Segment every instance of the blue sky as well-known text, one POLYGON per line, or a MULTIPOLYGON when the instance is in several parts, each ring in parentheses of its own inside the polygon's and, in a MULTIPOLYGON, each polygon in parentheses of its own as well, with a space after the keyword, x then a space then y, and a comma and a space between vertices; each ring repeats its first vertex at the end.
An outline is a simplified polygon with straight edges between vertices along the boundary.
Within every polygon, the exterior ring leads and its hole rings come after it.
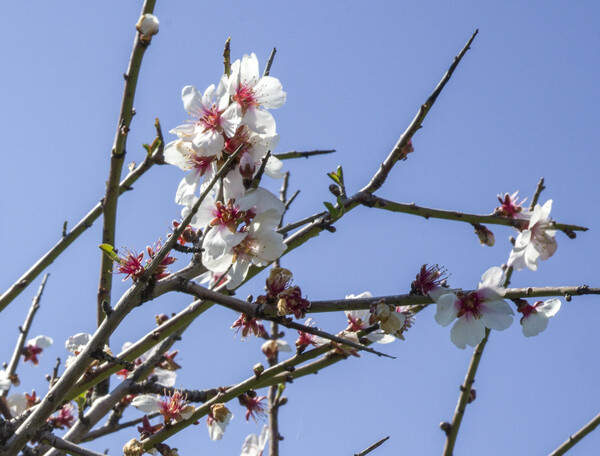
MULTIPOLYGON (((180 99, 181 87, 191 84, 203 90, 221 76, 223 43, 231 35, 232 59, 254 51, 263 66, 273 46, 278 51, 270 74, 280 79, 288 95, 286 105, 274 113, 281 140, 275 152, 335 148, 336 155, 285 162, 291 173, 291 190, 302 189, 286 217, 289 222, 319 211, 330 197, 326 173, 343 164, 349 192, 359 190, 370 178, 474 30, 480 34, 413 140, 415 152, 396 166, 379 196, 431 207, 479 213, 493 212, 497 193, 519 191, 530 198, 540 177, 547 179, 541 201, 554 200, 552 215, 557 221, 588 226, 592 229, 572 240, 558 232, 558 252, 536 271, 514 274, 513 286, 598 285, 597 258, 600 248, 598 204, 600 93, 596 79, 600 69, 600 9, 596 2, 355 2, 207 2, 158 0, 156 11, 161 27, 146 54, 136 96, 136 113, 128 141, 127 162, 143 160, 141 144, 154 139, 153 120, 158 116, 165 132, 187 119, 180 99)), ((0 115, 4 150, 1 170, 2 248, 6 264, 0 288, 5 289, 59 238, 65 219, 71 227, 102 197, 119 108, 125 72, 141 1, 92 3, 6 2, 0 38, 3 63, 0 115)), ((449 329, 435 324, 433 307, 421 313, 406 339, 385 348, 396 360, 363 355, 287 386, 288 404, 281 410, 282 454, 354 454, 387 434, 392 438, 373 455, 440 454, 444 441, 438 422, 450 419, 472 350, 460 351, 449 340, 449 329)), ((509 330, 491 335, 476 381, 477 400, 467 408, 455 454, 546 454, 599 412, 597 326, 598 298, 589 296, 566 303, 541 336, 525 340, 516 321, 509 330)), ((496 247, 481 247, 469 225, 422 219, 358 208, 338 222, 336 234, 324 233, 282 260, 309 299, 331 299, 368 290, 375 295, 404 294, 422 263, 440 263, 449 270, 451 286, 474 288, 485 269, 507 262, 511 229, 494 226, 496 247)), ((23 391, 36 384, 39 391, 57 356, 67 357, 61 342, 74 333, 94 331, 101 225, 95 224, 48 271, 52 273, 32 335, 44 333, 56 340, 37 369, 24 364, 20 371, 23 391)), ((234 383, 247 377, 253 364, 262 360, 257 340, 242 341, 228 328, 237 316, 227 309, 214 308, 193 324, 180 343, 180 386, 201 388, 234 383)), ((165 165, 150 171, 120 202, 117 247, 143 248, 165 234, 180 210, 172 200, 182 172, 165 165)), ((222 442, 210 442, 204 423, 181 434, 173 444, 184 454, 236 455, 246 434, 260 432, 260 425, 244 422, 242 408, 233 403, 234 418, 222 442)), ((138 308, 111 340, 116 348, 151 329, 155 313, 180 311, 190 299, 169 295, 138 308)), ((8 361, 16 335, 38 283, 34 284, 2 313, 0 359, 8 361)), ((135 433, 127 432, 89 447, 115 454, 135 433)), ((600 446, 600 436, 592 434, 571 452, 587 456, 600 446)), ((333 332, 344 328, 344 316, 318 316, 318 324, 333 332)), ((240 290, 239 297, 262 292, 261 280, 240 290)), ((128 286, 118 279, 114 298, 128 286)), ((285 338, 292 344, 296 337, 290 330, 285 338)))

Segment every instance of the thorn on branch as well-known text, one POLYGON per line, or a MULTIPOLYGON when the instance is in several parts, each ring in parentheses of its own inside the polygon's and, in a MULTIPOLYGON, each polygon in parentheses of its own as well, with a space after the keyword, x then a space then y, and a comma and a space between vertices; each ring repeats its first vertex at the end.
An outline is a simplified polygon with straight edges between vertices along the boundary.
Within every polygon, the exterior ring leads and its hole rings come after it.
POLYGON ((67 221, 65 220, 63 224, 62 233, 62 238, 65 238, 67 234, 67 221))

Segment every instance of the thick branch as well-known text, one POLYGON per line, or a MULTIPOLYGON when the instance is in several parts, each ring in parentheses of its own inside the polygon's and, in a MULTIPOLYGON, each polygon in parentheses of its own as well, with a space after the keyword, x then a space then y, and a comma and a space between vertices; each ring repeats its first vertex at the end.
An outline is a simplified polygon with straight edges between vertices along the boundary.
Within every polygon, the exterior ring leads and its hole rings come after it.
MULTIPOLYGON (((126 153, 125 147, 130 126, 134 114, 133 105, 142 59, 150 41, 143 39, 139 31, 135 37, 132 51, 127 71, 124 76, 125 82, 117 129, 111 154, 110 167, 105 196, 103 200, 103 220, 102 243, 115 246, 115 236, 117 205, 119 193, 119 184, 126 153)), ((111 303, 112 275, 112 260, 100 252, 101 258, 100 276, 97 300, 97 320, 99 325, 105 316, 101 306, 104 301, 111 303)), ((156 0, 145 0, 142 10, 141 15, 153 13, 156 0)))
POLYGON ((58 437, 53 434, 48 432, 44 434, 41 440, 45 443, 59 450, 68 454, 75 456, 105 456, 104 454, 83 448, 77 445, 62 439, 58 437))

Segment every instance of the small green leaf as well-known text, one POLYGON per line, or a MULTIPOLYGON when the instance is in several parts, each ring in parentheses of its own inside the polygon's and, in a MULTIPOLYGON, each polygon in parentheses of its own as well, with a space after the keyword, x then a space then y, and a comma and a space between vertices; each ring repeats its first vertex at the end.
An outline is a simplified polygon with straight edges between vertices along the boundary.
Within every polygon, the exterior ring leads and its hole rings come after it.
POLYGON ((327 176, 331 178, 336 184, 340 185, 340 181, 338 175, 336 173, 332 172, 328 173, 327 172, 327 176))
POLYGON ((336 214, 337 212, 335 208, 332 203, 327 202, 322 203, 324 204, 330 214, 333 218, 336 218, 336 214))
POLYGON ((142 144, 143 147, 146 151, 148 156, 152 154, 152 149, 150 145, 146 144, 142 144))
POLYGON ((343 170, 341 166, 341 165, 337 167, 337 171, 336 173, 339 181, 337 182, 342 186, 344 185, 344 181, 343 170))
POLYGON ((120 260, 113 248, 114 247, 109 244, 100 244, 99 247, 103 252, 106 256, 114 262, 120 262, 120 260))
POLYGON ((282 394, 286 387, 286 385, 282 383, 281 382, 278 386, 277 391, 275 398, 275 402, 277 402, 280 398, 282 394))
POLYGON ((78 396, 74 399, 77 405, 79 412, 83 412, 84 409, 86 404, 87 398, 86 399, 87 391, 85 391, 78 396))

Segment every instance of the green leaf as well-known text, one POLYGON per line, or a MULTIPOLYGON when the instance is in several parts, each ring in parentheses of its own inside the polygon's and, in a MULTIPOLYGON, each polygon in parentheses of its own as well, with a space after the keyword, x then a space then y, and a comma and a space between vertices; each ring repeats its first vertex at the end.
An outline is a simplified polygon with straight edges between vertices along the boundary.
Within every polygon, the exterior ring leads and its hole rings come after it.
POLYGON ((83 412, 84 409, 86 404, 87 398, 86 399, 87 391, 85 391, 75 398, 74 400, 77 405, 79 412, 83 412))
POLYGON ((278 384, 277 393, 275 397, 275 402, 277 402, 280 398, 282 394, 286 387, 286 385, 282 383, 278 384))
POLYGON ((109 244, 100 244, 99 247, 107 257, 111 259, 114 262, 119 262, 120 264, 120 260, 113 248, 114 247, 109 244))
POLYGON ((344 186, 344 181, 343 170, 341 166, 341 165, 337 167, 337 172, 336 172, 338 179, 338 183, 342 186, 344 186))
POLYGON ((337 202, 339 206, 338 215, 338 217, 340 217, 345 213, 345 209, 341 196, 338 196, 337 198, 337 202))
POLYGON ((328 173, 327 172, 327 176, 331 178, 336 184, 340 185, 340 181, 338 175, 336 173, 332 172, 328 173))
POLYGON ((336 214, 337 212, 335 207, 331 203, 327 202, 323 202, 323 203, 333 218, 336 218, 336 214))

